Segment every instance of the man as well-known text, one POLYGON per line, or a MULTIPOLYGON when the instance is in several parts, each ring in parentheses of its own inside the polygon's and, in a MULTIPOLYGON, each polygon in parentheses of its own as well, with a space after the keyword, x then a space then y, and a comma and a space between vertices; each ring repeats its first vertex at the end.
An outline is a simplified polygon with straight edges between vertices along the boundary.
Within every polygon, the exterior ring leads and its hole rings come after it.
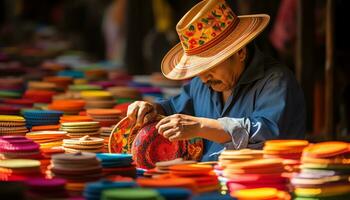
POLYGON ((168 100, 160 101, 154 104, 140 101, 131 104, 128 109, 128 117, 136 123, 144 124, 153 120, 157 114, 166 115, 157 125, 158 132, 171 141, 190 139, 199 137, 204 139, 204 149, 202 161, 216 160, 218 156, 223 149, 261 148, 266 140, 273 139, 280 139, 303 138, 305 126, 305 109, 302 91, 290 70, 273 59, 266 56, 255 46, 251 42, 268 24, 269 16, 262 14, 258 15, 236 16, 224 1, 208 0, 201 2, 191 9, 177 24, 177 29, 181 42, 168 52, 162 63, 162 72, 167 78, 177 80, 186 79, 194 77, 188 84, 184 86, 180 94, 168 100))

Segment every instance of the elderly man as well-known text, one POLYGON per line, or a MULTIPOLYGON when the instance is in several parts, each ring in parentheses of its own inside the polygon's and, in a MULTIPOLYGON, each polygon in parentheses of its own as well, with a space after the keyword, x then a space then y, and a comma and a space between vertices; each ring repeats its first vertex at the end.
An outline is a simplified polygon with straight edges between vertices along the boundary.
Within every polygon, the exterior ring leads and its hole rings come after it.
POLYGON ((204 149, 202 161, 216 160, 220 152, 224 149, 261 148, 266 140, 273 139, 299 139, 304 137, 305 121, 305 108, 302 91, 290 70, 272 58, 264 55, 251 41, 260 34, 269 22, 269 16, 264 14, 254 15, 236 16, 225 1, 209 0, 201 2, 192 8, 179 22, 176 28, 181 42, 168 52, 162 63, 162 72, 168 79, 179 80, 194 78, 184 86, 180 94, 167 100, 151 103, 140 101, 132 103, 128 109, 128 117, 136 123, 143 124, 150 122, 159 114, 167 116, 157 123, 158 132, 171 141, 191 139, 199 137, 204 139, 204 149))

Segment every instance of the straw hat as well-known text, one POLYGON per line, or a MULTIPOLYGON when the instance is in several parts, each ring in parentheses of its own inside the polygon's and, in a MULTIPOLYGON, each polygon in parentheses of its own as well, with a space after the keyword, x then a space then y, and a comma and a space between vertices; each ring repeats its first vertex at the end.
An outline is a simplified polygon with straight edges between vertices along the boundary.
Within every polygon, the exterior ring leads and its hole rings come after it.
POLYGON ((268 24, 270 17, 265 14, 248 15, 238 16, 234 13, 227 3, 223 0, 204 0, 196 5, 189 11, 188 11, 178 23, 176 29, 181 42, 171 49, 164 57, 161 66, 162 72, 167 78, 175 80, 181 80, 193 77, 214 67, 224 61, 240 49, 246 45, 261 33, 268 24))

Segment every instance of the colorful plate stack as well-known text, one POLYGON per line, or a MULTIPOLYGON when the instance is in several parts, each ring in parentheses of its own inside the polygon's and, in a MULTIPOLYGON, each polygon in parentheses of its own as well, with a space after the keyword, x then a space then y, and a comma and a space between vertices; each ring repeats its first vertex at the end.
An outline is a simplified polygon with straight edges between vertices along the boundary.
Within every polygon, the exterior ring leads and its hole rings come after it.
POLYGON ((0 138, 0 157, 2 157, 6 159, 21 158, 30 159, 36 159, 41 158, 40 149, 40 145, 31 140, 23 136, 3 136, 1 137, 0 138))
POLYGON ((59 178, 50 179, 38 178, 33 178, 35 179, 30 179, 26 181, 26 185, 28 189, 27 195, 29 199, 55 199, 68 198, 69 196, 65 188, 66 184, 66 180, 59 178))
POLYGON ((102 168, 103 166, 103 172, 105 176, 112 175, 118 175, 122 176, 135 178, 136 176, 136 167, 132 164, 133 160, 132 159, 132 155, 128 154, 112 154, 103 153, 99 154, 96 154, 97 158, 101 160, 102 168))
POLYGON ((42 175, 40 171, 40 162, 36 160, 26 159, 11 159, 7 160, 0 160, 0 180, 3 181, 20 180, 24 180, 31 179, 37 177, 41 177, 42 175))
POLYGON ((64 149, 60 147, 52 147, 54 148, 41 149, 41 153, 42 157, 40 160, 41 164, 41 170, 43 174, 47 174, 46 173, 51 162, 51 159, 52 155, 56 154, 60 154, 65 153, 64 149))
POLYGON ((101 127, 100 130, 100 137, 104 139, 104 148, 103 152, 106 153, 110 152, 109 151, 108 149, 109 141, 110 136, 113 129, 112 127, 101 127))
POLYGON ((61 88, 62 88, 66 89, 69 85, 73 83, 73 79, 70 77, 53 76, 49 76, 51 77, 44 77, 43 81, 46 82, 53 83, 57 86, 61 88))
POLYGON ((155 190, 142 188, 126 188, 124 189, 114 189, 103 191, 102 196, 102 200, 164 200, 162 196, 155 190))
POLYGON ((126 87, 119 86, 115 87, 112 87, 108 88, 108 91, 110 91, 117 101, 118 104, 122 103, 131 102, 142 99, 142 94, 137 89, 130 87, 126 87))
POLYGON ((104 143, 104 139, 101 138, 91 137, 87 135, 80 138, 64 139, 63 142, 63 147, 66 152, 70 153, 83 152, 100 153, 103 151, 104 143))
POLYGON ((60 127, 60 125, 58 124, 56 125, 46 125, 32 126, 31 131, 34 131, 32 132, 37 131, 58 131, 60 127))
POLYGON ((39 144, 40 144, 41 149, 49 149, 54 147, 58 147, 62 146, 62 143, 63 139, 67 138, 67 132, 63 131, 36 131, 34 132, 30 132, 26 134, 26 137, 34 141, 39 144))
POLYGON ((84 110, 85 105, 85 101, 81 100, 54 100, 49 106, 48 104, 48 109, 53 110, 58 110, 64 112, 65 115, 77 115, 80 111, 84 110))
POLYGON ((51 165, 49 167, 50 171, 48 171, 48 177, 54 177, 63 178, 67 180, 66 189, 73 195, 81 195, 84 189, 86 183, 95 181, 99 180, 102 176, 102 168, 100 164, 100 161, 96 158, 95 154, 89 153, 77 153, 75 154, 57 154, 52 156, 51 165))
POLYGON ((198 163, 195 161, 189 160, 185 160, 182 158, 178 158, 173 160, 167 161, 157 162, 155 168, 147 170, 143 175, 145 176, 149 176, 155 178, 158 176, 171 173, 170 172, 170 167, 176 165, 193 164, 198 163))
POLYGON ((93 85, 81 84, 73 84, 75 85, 70 85, 69 88, 70 91, 89 91, 102 90, 102 87, 97 85, 93 85))
POLYGON ((86 102, 86 109, 103 108, 113 108, 116 103, 111 93, 107 91, 83 91, 81 92, 81 96, 86 102))
POLYGON ((287 192, 278 190, 275 188, 271 188, 265 187, 265 188, 245 189, 240 190, 232 192, 232 196, 238 199, 239 200, 291 200, 291 197, 287 192))
POLYGON ((155 127, 157 123, 152 123, 145 126, 138 132, 134 141, 132 145, 132 149, 133 158, 137 166, 137 167, 149 169, 154 168, 156 163, 162 161, 174 160, 174 159, 183 157, 186 151, 186 145, 185 141, 181 141, 171 142, 167 139, 160 135, 155 127))
POLYGON ((57 125, 59 122, 60 116, 64 113, 60 111, 46 110, 25 110, 24 109, 23 114, 26 120, 27 127, 30 128, 33 126, 44 125, 57 125))
POLYGON ((227 183, 230 178, 223 175, 223 170, 225 169, 227 165, 233 165, 236 163, 252 160, 258 159, 262 159, 263 157, 263 151, 259 150, 243 149, 241 150, 226 150, 221 153, 218 160, 219 160, 218 165, 215 166, 215 171, 219 178, 221 185, 223 191, 228 191, 227 184, 227 183))
POLYGON ((61 124, 61 126, 60 130, 69 132, 68 133, 68 136, 72 138, 78 138, 82 137, 86 135, 93 136, 99 136, 100 134, 99 132, 100 126, 99 122, 95 122, 91 121, 93 122, 66 122, 61 124))
POLYGON ((197 189, 197 185, 195 181, 189 178, 184 178, 176 177, 165 175, 166 176, 155 178, 151 178, 153 179, 147 178, 139 178, 135 181, 142 187, 149 188, 185 188, 191 190, 192 192, 196 192, 198 188, 197 189))
POLYGON ((86 111, 88 116, 90 116, 92 117, 94 121, 100 122, 101 127, 109 127, 113 125, 115 125, 120 121, 121 117, 121 112, 117 110, 113 109, 90 109, 86 111))
POLYGON ((0 136, 13 135, 25 135, 28 131, 28 129, 26 127, 26 123, 25 119, 21 116, 5 115, 0 115, 0 136))
POLYGON ((285 159, 300 160, 303 150, 303 149, 309 145, 309 142, 306 140, 271 140, 266 142, 264 146, 264 157, 267 158, 280 158, 285 159))
POLYGON ((60 119, 60 123, 73 122, 90 122, 94 120, 89 116, 73 115, 65 115, 67 116, 62 116, 60 119))
POLYGON ((291 182, 295 188, 294 192, 297 200, 302 199, 308 200, 315 199, 350 199, 350 143, 342 142, 324 142, 310 145, 310 146, 304 149, 302 160, 301 171, 299 174, 292 178, 291 182))
POLYGON ((11 105, 21 108, 29 108, 33 106, 34 102, 32 100, 28 99, 6 99, 2 100, 2 104, 3 103, 7 105, 11 105))
POLYGON ((244 189, 251 189, 255 188, 268 187, 275 188, 279 190, 287 191, 288 189, 287 187, 288 179, 282 176, 285 171, 282 159, 274 159, 262 159, 247 161, 231 164, 226 165, 223 171, 223 175, 230 179, 227 183, 230 193, 232 194, 237 191, 244 189))
POLYGON ((100 200, 101 198, 102 192, 109 189, 126 188, 132 188, 137 187, 137 184, 136 183, 132 181, 126 182, 125 181, 119 182, 115 182, 104 180, 102 181, 96 182, 87 184, 84 191, 84 198, 87 200, 100 200))
POLYGON ((57 93, 55 91, 39 90, 26 90, 26 91, 23 96, 24 99, 28 99, 34 102, 35 103, 50 103, 52 101, 52 97, 57 93))
POLYGON ((115 105, 113 109, 115 109, 121 112, 121 115, 123 118, 127 116, 127 112, 128 108, 131 103, 132 102, 125 102, 127 103, 122 103, 116 105, 116 107, 115 105))
POLYGON ((216 175, 213 170, 213 168, 211 165, 191 164, 186 164, 184 165, 178 165, 170 166, 170 174, 175 176, 178 177, 189 178, 195 181, 197 188, 196 192, 203 193, 203 192, 207 192, 218 191, 220 188, 220 184, 216 175))

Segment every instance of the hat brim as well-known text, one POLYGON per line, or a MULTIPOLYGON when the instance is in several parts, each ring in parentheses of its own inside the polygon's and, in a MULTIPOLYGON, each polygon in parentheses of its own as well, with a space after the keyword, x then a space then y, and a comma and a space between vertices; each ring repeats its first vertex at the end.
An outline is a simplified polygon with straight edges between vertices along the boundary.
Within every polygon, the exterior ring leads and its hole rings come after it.
POLYGON ((224 61, 243 47, 245 46, 260 34, 266 27, 270 19, 269 15, 261 14, 251 15, 238 16, 240 20, 234 31, 216 45, 205 51, 195 55, 186 55, 183 50, 180 42, 172 48, 164 57, 161 64, 162 73, 169 79, 176 80, 182 80, 191 78, 212 68, 224 61))

